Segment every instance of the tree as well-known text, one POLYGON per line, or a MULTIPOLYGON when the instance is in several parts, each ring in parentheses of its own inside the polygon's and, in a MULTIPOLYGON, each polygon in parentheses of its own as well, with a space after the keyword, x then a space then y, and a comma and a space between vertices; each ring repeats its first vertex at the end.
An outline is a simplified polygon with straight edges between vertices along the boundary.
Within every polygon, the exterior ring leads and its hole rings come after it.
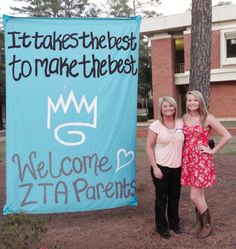
POLYGON ((63 16, 63 8, 61 4, 61 1, 56 0, 52 0, 50 1, 46 1, 45 4, 44 10, 43 14, 46 16, 51 17, 59 17, 63 16))
POLYGON ((130 5, 131 1, 127 0, 107 0, 107 4, 109 8, 110 9, 106 13, 110 16, 119 17, 123 17, 134 16, 139 15, 143 17, 148 17, 159 16, 160 14, 155 11, 153 7, 158 7, 161 2, 159 1, 161 0, 132 0, 132 4, 130 5))
POLYGON ((191 62, 190 69, 189 90, 194 90, 192 89, 198 90, 202 93, 207 104, 209 106, 210 90, 210 83, 211 61, 212 35, 212 11, 211 0, 204 0, 206 1, 198 0, 192 0, 192 13, 191 36, 191 62))
POLYGON ((77 17, 82 16, 82 15, 85 10, 85 9, 88 4, 88 0, 63 0, 65 1, 61 1, 64 8, 65 16, 68 17, 77 17))
POLYGON ((217 2, 219 3, 213 6, 214 7, 218 7, 227 5, 231 5, 233 3, 230 1, 219 1, 221 2, 217 2))
POLYGON ((133 15, 140 15, 144 17, 151 17, 161 15, 154 10, 153 9, 159 5, 160 4, 161 4, 160 0, 132 0, 133 10, 133 15))
POLYGON ((132 10, 129 6, 129 0, 108 0, 108 5, 110 10, 109 13, 111 16, 118 17, 126 17, 131 15, 132 14, 132 10))
POLYGON ((45 13, 45 9, 47 4, 46 1, 36 0, 13 0, 17 2, 22 2, 26 4, 26 6, 18 7, 10 7, 10 9, 14 11, 16 13, 23 14, 31 16, 46 16, 45 13))
POLYGON ((93 3, 91 4, 89 4, 85 10, 84 14, 85 14, 86 17, 97 17, 101 16, 101 15, 103 12, 104 11, 95 4, 93 3))
POLYGON ((26 4, 25 6, 17 7, 11 7, 12 10, 16 13, 25 14, 29 16, 46 17, 72 17, 89 16, 93 16, 93 17, 97 16, 101 13, 101 9, 97 7, 94 3, 92 4, 89 3, 88 0, 13 0, 26 4))
POLYGON ((139 64, 138 83, 138 92, 139 96, 145 100, 146 104, 146 108, 148 107, 149 99, 151 90, 152 90, 151 62, 150 53, 150 48, 149 41, 146 36, 141 35, 140 40, 139 59, 139 64))

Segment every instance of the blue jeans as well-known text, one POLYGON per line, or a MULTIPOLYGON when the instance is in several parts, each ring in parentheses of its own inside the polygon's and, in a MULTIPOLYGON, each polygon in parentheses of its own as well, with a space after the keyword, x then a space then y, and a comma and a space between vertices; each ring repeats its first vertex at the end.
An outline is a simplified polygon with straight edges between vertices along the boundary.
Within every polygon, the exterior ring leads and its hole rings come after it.
POLYGON ((163 175, 162 179, 155 178, 152 167, 151 168, 151 174, 155 188, 155 214, 156 230, 160 233, 167 231, 169 227, 173 229, 179 228, 179 203, 181 186, 180 182, 181 176, 181 167, 177 168, 171 168, 165 167, 158 165, 163 175), (165 217, 167 212, 167 218, 165 217), (167 220, 168 217, 168 222, 167 220))

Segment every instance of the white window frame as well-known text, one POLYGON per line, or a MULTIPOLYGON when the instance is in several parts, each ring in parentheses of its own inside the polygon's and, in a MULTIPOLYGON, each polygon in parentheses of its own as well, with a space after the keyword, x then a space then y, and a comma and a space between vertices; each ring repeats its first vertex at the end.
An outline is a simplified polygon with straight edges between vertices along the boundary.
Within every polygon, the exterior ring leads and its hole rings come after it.
POLYGON ((227 39, 236 39, 236 29, 230 29, 226 30, 221 30, 220 35, 220 52, 221 66, 234 65, 236 64, 236 57, 227 58, 227 39))

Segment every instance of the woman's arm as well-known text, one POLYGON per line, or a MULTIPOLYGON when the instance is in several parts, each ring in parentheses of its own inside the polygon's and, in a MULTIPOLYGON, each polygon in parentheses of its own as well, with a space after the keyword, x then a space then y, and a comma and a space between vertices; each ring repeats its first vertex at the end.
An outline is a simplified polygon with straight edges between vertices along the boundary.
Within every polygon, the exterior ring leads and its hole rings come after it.
POLYGON ((155 177, 160 179, 163 176, 161 171, 158 167, 156 163, 155 155, 154 151, 154 147, 156 142, 157 134, 153 131, 150 129, 148 129, 148 133, 146 141, 146 150, 147 156, 151 165, 152 166, 155 177))
POLYGON ((206 125, 211 127, 219 136, 220 134, 221 139, 220 140, 213 149, 210 149, 207 151, 204 152, 211 154, 214 154, 220 150, 227 142, 229 142, 232 137, 228 130, 212 115, 208 113, 206 121, 206 125))

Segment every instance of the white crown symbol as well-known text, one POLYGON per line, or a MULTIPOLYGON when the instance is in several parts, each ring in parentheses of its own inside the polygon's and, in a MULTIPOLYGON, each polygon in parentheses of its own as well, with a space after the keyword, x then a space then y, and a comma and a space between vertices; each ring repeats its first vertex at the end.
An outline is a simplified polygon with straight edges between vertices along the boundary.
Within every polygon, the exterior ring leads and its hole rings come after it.
POLYGON ((67 132, 69 136, 70 135, 72 134, 80 136, 80 140, 75 142, 67 142, 60 138, 59 134, 58 133, 61 128, 68 127, 76 126, 77 127, 83 126, 87 127, 96 128, 97 126, 97 96, 93 99, 90 105, 88 103, 84 95, 82 97, 79 104, 78 103, 73 92, 74 91, 71 91, 66 102, 65 102, 63 97, 61 94, 60 96, 56 104, 57 105, 55 105, 50 97, 48 97, 47 121, 47 128, 50 129, 51 127, 51 116, 52 112, 57 113, 57 112, 61 106, 65 115, 68 111, 71 105, 73 105, 78 115, 79 115, 83 107, 85 107, 86 113, 91 116, 92 115, 89 114, 93 112, 93 116, 92 121, 88 122, 75 122, 65 123, 61 124, 55 128, 54 133, 54 135, 57 141, 62 144, 68 146, 76 146, 81 144, 84 143, 85 139, 85 135, 83 132, 76 130, 71 130, 67 132))

